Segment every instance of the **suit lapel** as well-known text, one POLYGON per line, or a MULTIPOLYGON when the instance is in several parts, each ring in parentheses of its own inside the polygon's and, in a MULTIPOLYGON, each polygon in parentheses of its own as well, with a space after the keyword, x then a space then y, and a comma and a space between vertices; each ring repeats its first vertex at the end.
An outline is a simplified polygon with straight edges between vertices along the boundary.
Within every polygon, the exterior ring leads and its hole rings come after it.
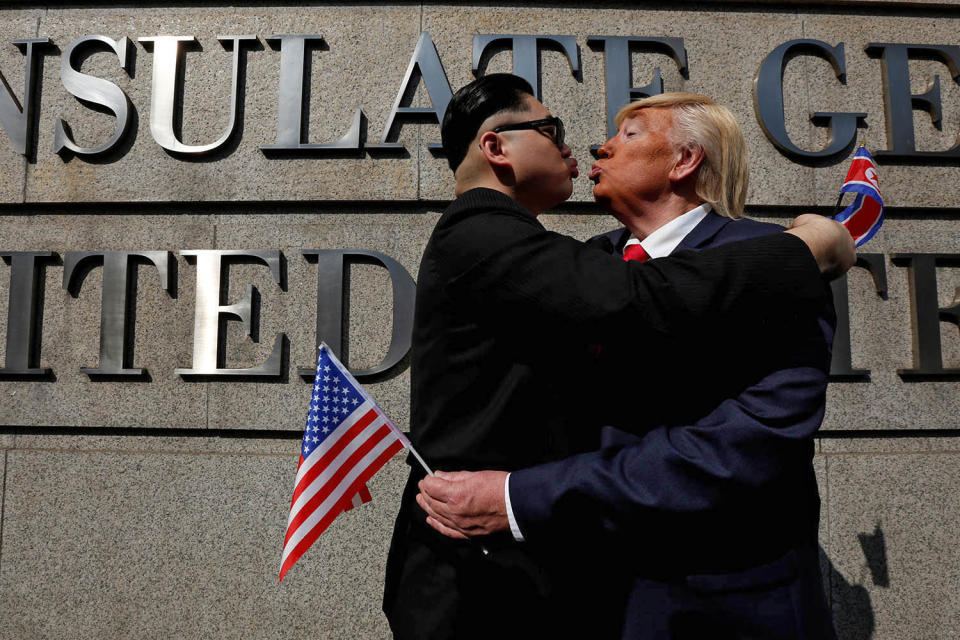
POLYGON ((684 237, 671 254, 683 250, 697 250, 710 246, 713 239, 731 220, 729 217, 721 216, 710 210, 697 226, 684 237))
POLYGON ((587 241, 587 243, 598 247, 610 253, 617 254, 621 254, 626 243, 630 236, 629 230, 625 227, 610 231, 594 237, 587 241))

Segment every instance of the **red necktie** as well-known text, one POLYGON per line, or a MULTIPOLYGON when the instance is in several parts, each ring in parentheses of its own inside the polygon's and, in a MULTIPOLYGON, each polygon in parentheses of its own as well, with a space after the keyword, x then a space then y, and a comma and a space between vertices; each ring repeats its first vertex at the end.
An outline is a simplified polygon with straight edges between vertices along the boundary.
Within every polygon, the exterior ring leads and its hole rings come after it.
POLYGON ((642 263, 647 261, 650 257, 648 253, 643 248, 639 242, 626 247, 623 253, 623 261, 638 261, 642 263))

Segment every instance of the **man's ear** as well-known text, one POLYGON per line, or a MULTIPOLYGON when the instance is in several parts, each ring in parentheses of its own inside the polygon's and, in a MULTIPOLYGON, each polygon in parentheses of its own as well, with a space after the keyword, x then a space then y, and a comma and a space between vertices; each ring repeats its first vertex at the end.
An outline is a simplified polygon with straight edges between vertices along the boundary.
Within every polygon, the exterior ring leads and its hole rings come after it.
POLYGON ((705 154, 702 148, 698 146, 685 146, 679 149, 677 161, 669 176, 672 181, 679 182, 696 172, 705 159, 705 154))
POLYGON ((490 131, 483 133, 479 142, 481 152, 489 164, 495 167, 504 168, 510 165, 505 148, 501 143, 501 137, 494 133, 490 131))

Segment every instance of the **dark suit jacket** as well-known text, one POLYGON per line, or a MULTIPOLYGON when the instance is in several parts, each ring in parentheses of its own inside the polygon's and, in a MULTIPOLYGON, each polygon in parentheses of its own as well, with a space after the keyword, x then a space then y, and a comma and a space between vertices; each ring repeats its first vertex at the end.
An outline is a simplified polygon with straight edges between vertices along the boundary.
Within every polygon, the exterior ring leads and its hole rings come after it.
MULTIPOLYGON (((671 345, 671 355, 644 357, 644 348, 621 344, 604 345, 605 367, 614 373, 601 381, 624 411, 607 415, 617 427, 604 428, 601 450, 511 474, 511 501, 519 526, 530 544, 567 537, 596 548, 596 566, 621 567, 629 574, 624 615, 624 638, 830 638, 834 635, 823 595, 817 549, 819 499, 812 465, 813 437, 822 422, 835 316, 827 298, 820 309, 820 318, 795 318, 780 326, 751 321, 734 331, 754 341, 749 347, 707 321, 687 345, 671 345), (643 358, 642 374, 628 372, 631 358, 643 358)), ((710 213, 679 245, 674 254, 778 232, 781 227, 744 219, 736 221, 710 213)), ((590 241, 619 254, 630 232, 619 229, 590 241)))
MULTIPOLYGON (((723 331, 753 320, 775 323, 799 310, 822 304, 825 293, 811 254, 799 239, 784 234, 656 262, 655 266, 629 264, 576 240, 548 231, 515 201, 493 190, 476 189, 459 196, 442 215, 428 242, 419 270, 411 364, 411 439, 428 463, 439 469, 519 469, 599 446, 599 421, 576 394, 583 368, 595 366, 587 346, 611 336, 633 336, 659 344, 678 340, 706 318, 723 331)), ((414 499, 422 473, 414 462, 397 519, 387 565, 384 607, 396 638, 501 637, 548 633, 567 634, 551 605, 556 576, 553 563, 544 562, 537 548, 489 539, 481 546, 448 539, 430 529, 414 499)))

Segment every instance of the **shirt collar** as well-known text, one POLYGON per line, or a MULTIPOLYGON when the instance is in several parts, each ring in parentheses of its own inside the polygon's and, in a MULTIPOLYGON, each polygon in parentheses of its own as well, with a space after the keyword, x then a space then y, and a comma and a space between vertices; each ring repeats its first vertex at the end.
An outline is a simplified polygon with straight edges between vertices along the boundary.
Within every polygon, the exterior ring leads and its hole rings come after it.
POLYGON ((673 219, 652 232, 642 241, 631 235, 624 247, 639 243, 651 258, 657 258, 669 255, 679 244, 703 219, 711 210, 711 206, 708 202, 703 204, 673 219))

